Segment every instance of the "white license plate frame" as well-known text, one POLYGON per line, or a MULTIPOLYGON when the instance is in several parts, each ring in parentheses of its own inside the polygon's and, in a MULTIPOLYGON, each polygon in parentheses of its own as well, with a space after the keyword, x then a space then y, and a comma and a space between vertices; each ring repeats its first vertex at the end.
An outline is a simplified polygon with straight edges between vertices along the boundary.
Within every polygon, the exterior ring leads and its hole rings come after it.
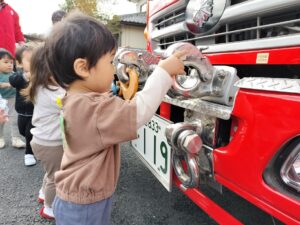
POLYGON ((149 122, 138 130, 138 138, 132 141, 131 140, 131 144, 135 150, 135 151, 138 156, 146 166, 169 192, 173 191, 172 190, 172 173, 171 152, 171 148, 167 141, 165 134, 165 129, 169 124, 173 123, 163 118, 158 115, 154 115, 149 122))

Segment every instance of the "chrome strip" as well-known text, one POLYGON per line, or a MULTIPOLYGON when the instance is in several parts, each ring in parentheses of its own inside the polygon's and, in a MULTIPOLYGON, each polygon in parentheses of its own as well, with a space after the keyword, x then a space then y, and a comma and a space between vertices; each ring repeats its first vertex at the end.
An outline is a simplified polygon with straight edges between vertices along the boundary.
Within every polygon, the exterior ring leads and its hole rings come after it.
MULTIPOLYGON (((264 25, 263 25, 252 27, 230 31, 219 33, 207 35, 199 37, 191 38, 185 40, 183 41, 188 41, 199 40, 214 37, 223 36, 231 34, 239 33, 254 30, 258 30, 267 28, 274 27, 291 24, 300 22, 300 19, 296 19, 294 20, 286 21, 275 23, 264 25)), ((167 44, 171 44, 175 42, 166 42, 168 43, 158 44, 158 46, 166 45, 167 44)))
POLYGON ((262 39, 257 40, 257 39, 250 40, 248 41, 244 41, 229 43, 219 44, 207 46, 196 46, 200 49, 206 49, 202 51, 204 52, 202 53, 210 53, 227 52, 232 51, 251 50, 260 49, 275 48, 282 47, 299 46, 300 42, 300 34, 297 34, 293 35, 277 37, 274 37, 262 39))
POLYGON ((166 95, 163 100, 163 101, 183 108, 192 110, 193 111, 200 112, 200 113, 214 117, 220 118, 221 119, 228 120, 230 119, 233 108, 228 106, 224 106, 219 104, 212 103, 207 101, 204 101, 198 98, 192 99, 183 100, 172 98, 166 95))
POLYGON ((300 79, 295 79, 275 78, 266 78, 246 77, 248 78, 243 78, 236 82, 235 85, 236 86, 240 88, 254 89, 257 90, 272 91, 290 93, 295 93, 300 94, 300 79))
MULTIPOLYGON (((251 18, 258 18, 262 16, 270 15, 283 12, 291 9, 300 10, 300 0, 274 0, 270 1, 262 0, 251 0, 231 6, 226 8, 221 18, 218 26, 219 26, 233 22, 244 20, 251 18)), ((292 46, 296 46, 300 44, 300 35, 298 34, 285 36, 275 37, 236 42, 211 45, 207 49, 207 46, 197 46, 200 48, 206 47, 206 51, 202 51, 205 53, 210 53, 234 51, 244 50, 261 49, 283 47, 292 46)), ((154 29, 151 33, 153 42, 152 42, 154 51, 161 52, 159 45, 167 45, 175 43, 177 41, 160 44, 156 42, 165 37, 171 37, 177 34, 188 32, 184 21, 158 30, 154 29)), ((168 12, 170 13, 181 8, 185 7, 184 1, 181 0, 163 10, 157 14, 154 15, 151 19, 152 24, 155 25, 155 20, 159 19, 168 12)), ((214 34, 210 35, 206 35, 183 40, 188 41, 199 40, 221 35, 222 34, 214 34)), ((259 29, 265 26, 265 27, 274 26, 271 24, 241 30, 243 31, 259 29)), ((274 24, 277 25, 287 24, 297 21, 293 20, 291 21, 285 21, 274 24)), ((230 33, 221 33, 225 35, 237 32, 238 31, 230 31, 230 33)))
MULTIPOLYGON (((300 11, 300 0, 284 0, 286 1, 278 0, 267 1, 263 0, 257 0, 255 1, 246 1, 246 2, 227 7, 224 12, 219 22, 219 25, 223 25, 227 23, 239 21, 250 18, 255 18, 261 16, 265 16, 269 14, 273 14, 277 12, 282 12, 282 11, 299 7, 300 11)), ((178 31, 178 27, 174 25, 160 30, 153 31, 152 36, 153 39, 161 38, 166 36, 170 36, 178 31)), ((177 25, 180 27, 179 31, 187 31, 184 21, 175 25, 177 25)), ((151 21, 153 24, 154 20, 152 17, 151 21)), ((170 12, 171 10, 169 7, 168 9, 170 12)), ((182 5, 181 3, 177 5, 182 5)), ((157 18, 157 15, 154 17, 157 18)))
POLYGON ((270 1, 264 0, 251 0, 253 1, 248 1, 228 7, 225 10, 220 20, 220 24, 225 24, 227 23, 239 21, 250 18, 255 18, 258 16, 265 16, 271 14, 276 14, 276 12, 282 12, 285 10, 292 9, 296 9, 300 10, 300 1, 298 0, 268 0, 270 1))
MULTIPOLYGON (((231 51, 235 51, 250 50, 275 48, 284 47, 299 46, 300 44, 300 34, 297 34, 293 35, 276 37, 272 37, 263 39, 256 39, 245 41, 235 42, 212 45, 206 46, 208 45, 198 45, 197 48, 202 51, 202 53, 206 54, 213 53, 220 53, 225 52, 227 53, 231 51)), ((165 51, 160 48, 155 48, 154 50, 157 54, 161 54, 165 51)))

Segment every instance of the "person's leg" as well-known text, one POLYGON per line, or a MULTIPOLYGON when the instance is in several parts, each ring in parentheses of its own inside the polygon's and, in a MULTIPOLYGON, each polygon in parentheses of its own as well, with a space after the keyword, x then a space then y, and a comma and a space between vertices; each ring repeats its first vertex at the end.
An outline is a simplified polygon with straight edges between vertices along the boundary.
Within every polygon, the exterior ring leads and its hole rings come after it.
POLYGON ((96 205, 92 207, 91 208, 91 209, 88 216, 89 217, 91 221, 95 221, 95 223, 93 224, 109 225, 111 216, 112 202, 112 197, 105 199, 100 202, 96 203, 96 205), (97 215, 98 213, 99 215, 99 216, 97 215))
POLYGON ((32 154, 32 155, 34 154, 31 147, 30 143, 32 139, 31 129, 33 128, 32 122, 30 121, 32 121, 32 117, 25 117, 26 123, 25 129, 25 133, 26 147, 25 154, 32 154))
POLYGON ((26 118, 21 115, 18 115, 17 119, 17 123, 19 131, 20 134, 25 137, 26 123, 26 118))
POLYGON ((56 192, 54 180, 54 173, 60 169, 61 161, 63 153, 63 147, 61 146, 57 146, 55 147, 50 147, 49 149, 49 153, 48 150, 46 155, 47 159, 42 162, 43 163, 45 168, 47 172, 47 175, 44 195, 45 193, 45 206, 50 207, 51 209, 56 192))
POLYGON ((44 203, 45 209, 42 209, 41 213, 42 217, 44 213, 49 215, 50 217, 54 217, 50 214, 54 213, 52 211, 52 205, 54 198, 56 194, 54 179, 54 173, 60 169, 60 166, 63 153, 63 147, 61 146, 44 146, 31 142, 31 145, 34 153, 36 157, 40 160, 43 167, 46 172, 47 175, 46 180, 44 191, 45 198, 44 203))
POLYGON ((15 110, 15 97, 7 99, 8 102, 7 102, 9 110, 8 115, 11 132, 12 147, 21 148, 25 147, 25 143, 21 140, 19 131, 17 121, 17 113, 15 110))
POLYGON ((13 97, 6 100, 8 101, 7 103, 9 110, 8 112, 9 122, 11 130, 11 137, 20 137, 20 135, 17 123, 17 114, 15 110, 15 97, 13 97))
POLYGON ((24 162, 25 166, 31 166, 36 165, 36 160, 34 157, 30 143, 31 139, 32 139, 32 135, 30 131, 31 127, 32 129, 31 122, 31 117, 24 116, 20 115, 18 115, 18 127, 20 134, 24 136, 26 141, 26 146, 24 158, 24 162))
POLYGON ((4 130, 4 125, 6 124, 0 124, 0 149, 5 147, 4 130))
POLYGON ((55 214, 56 225, 78 225, 82 224, 97 225, 109 225, 110 221, 112 201, 112 197, 103 200, 92 204, 76 204, 69 202, 63 200, 56 196, 53 204, 54 216, 55 214))
POLYGON ((47 174, 45 172, 43 179, 43 181, 41 189, 39 190, 38 199, 37 198, 38 203, 44 203, 45 195, 44 196, 45 191, 45 187, 47 178, 47 174))

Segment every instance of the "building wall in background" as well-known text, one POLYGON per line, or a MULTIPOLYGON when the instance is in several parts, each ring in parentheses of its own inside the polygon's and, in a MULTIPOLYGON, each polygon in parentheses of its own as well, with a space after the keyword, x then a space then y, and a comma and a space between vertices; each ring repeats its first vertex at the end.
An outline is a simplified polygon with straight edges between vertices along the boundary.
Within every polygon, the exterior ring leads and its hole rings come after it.
POLYGON ((146 41, 144 37, 144 31, 145 27, 139 26, 128 25, 122 24, 121 27, 120 47, 128 47, 137 48, 146 49, 146 41))

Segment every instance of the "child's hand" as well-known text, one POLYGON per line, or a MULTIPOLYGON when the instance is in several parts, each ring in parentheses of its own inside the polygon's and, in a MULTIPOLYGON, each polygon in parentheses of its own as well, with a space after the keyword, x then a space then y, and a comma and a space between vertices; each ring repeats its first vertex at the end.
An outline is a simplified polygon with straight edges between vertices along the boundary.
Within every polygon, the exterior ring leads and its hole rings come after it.
POLYGON ((0 83, 0 88, 9 88, 12 86, 8 83, 0 83))
POLYGON ((185 74, 184 67, 184 65, 181 59, 183 57, 188 53, 184 51, 178 51, 169 57, 165 59, 160 61, 158 65, 159 66, 165 70, 172 76, 185 74))
POLYGON ((0 109, 0 124, 4 123, 8 121, 8 117, 4 110, 2 109, 0 109))

